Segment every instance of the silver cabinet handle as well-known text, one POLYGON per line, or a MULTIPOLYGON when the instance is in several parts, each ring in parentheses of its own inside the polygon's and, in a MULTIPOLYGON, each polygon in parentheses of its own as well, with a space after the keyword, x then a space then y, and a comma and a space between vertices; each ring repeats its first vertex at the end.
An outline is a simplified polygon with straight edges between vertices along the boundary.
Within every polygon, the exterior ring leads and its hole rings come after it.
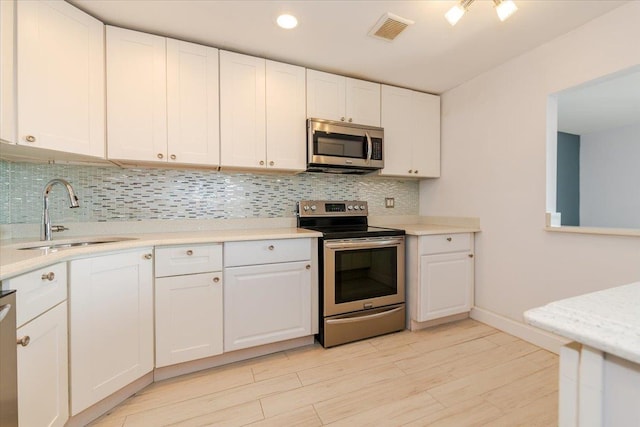
POLYGON ((170 159, 175 160, 176 160, 176 156, 175 154, 171 154, 170 157, 170 159))
POLYGON ((420 171, 416 170, 414 172, 415 174, 419 174, 417 173, 420 171))
POLYGON ((25 138, 26 141, 29 142, 34 142, 36 141, 36 137, 32 135, 27 135, 25 138))
POLYGON ((265 162, 261 160, 259 163, 261 166, 265 164, 265 162))
POLYGON ((187 256, 189 256, 193 255, 193 251, 191 250, 187 250, 186 253, 187 256))
POLYGON ((158 159, 163 159, 163 157, 164 157, 162 153, 158 153, 157 155, 158 159))
POLYGON ((475 256, 472 254, 468 254, 469 259, 470 258, 473 258, 475 256))
POLYGON ((308 270, 312 269, 311 268, 311 265, 306 265, 305 269, 306 268, 308 270))
POLYGON ((340 120, 341 121, 345 121, 345 117, 341 117, 340 120))
POLYGON ((268 250, 273 251, 275 249, 274 245, 269 245, 268 248, 268 250))
POLYGON ((269 164, 270 166, 274 166, 275 162, 274 164, 274 161, 270 161, 269 164))
POLYGON ((446 239, 449 243, 450 241, 451 243, 452 239, 451 237, 447 237, 446 239))
POLYGON ((50 272, 48 273, 42 274, 41 279, 44 280, 53 281, 55 278, 55 274, 54 272, 50 272))
POLYGON ((413 173, 413 171, 411 168, 408 172, 409 174, 413 173))
POLYGON ((368 132, 365 131, 365 135, 367 140, 367 155, 366 162, 369 163, 371 159, 372 155, 372 141, 370 136, 368 132))
POLYGON ((351 123, 353 120, 352 118, 349 118, 348 121, 349 122, 351 123))
POLYGON ((144 256, 144 260, 145 259, 149 260, 152 259, 152 254, 145 254, 144 256))
POLYGON ((22 346, 25 347, 29 345, 30 341, 30 337, 28 335, 22 337, 17 340, 17 344, 22 346))
POLYGON ((213 280, 214 283, 218 283, 220 280, 220 278, 218 277, 214 277, 213 280))

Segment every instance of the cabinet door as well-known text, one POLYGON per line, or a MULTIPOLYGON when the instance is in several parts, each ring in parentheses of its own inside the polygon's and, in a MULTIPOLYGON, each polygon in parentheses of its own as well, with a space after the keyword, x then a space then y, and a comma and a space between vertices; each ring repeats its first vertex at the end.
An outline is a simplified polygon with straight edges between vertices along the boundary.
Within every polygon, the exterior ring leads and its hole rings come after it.
POLYGON ((418 292, 418 321, 424 321, 470 311, 471 306, 473 287, 473 261, 468 252, 442 255, 424 255, 420 257, 420 282, 418 292))
POLYGON ((267 167, 275 169, 294 170, 305 170, 306 166, 306 104, 305 68, 272 61, 266 61, 266 115, 267 167))
POLYGON ((41 1, 18 1, 17 6, 17 45, 18 141, 24 145, 105 158, 104 122, 104 40, 103 23, 65 2, 41 1))
POLYGON ((140 32, 107 26, 107 114, 108 158, 113 159, 148 161, 166 161, 167 139, 166 68, 165 38, 140 32))
POLYGON ((69 316, 71 375, 71 414, 75 415, 153 370, 153 286, 151 248, 71 261, 69 265, 69 316))
POLYGON ((381 120, 380 114, 381 98, 381 84, 349 78, 346 78, 346 111, 347 121, 359 124, 374 126, 380 126, 381 120))
POLYGON ((308 262, 292 262, 288 263, 229 268, 225 269, 224 302, 224 351, 230 351, 289 339, 311 335, 311 270, 308 262))
POLYGON ((346 111, 345 100, 346 96, 345 77, 333 74, 307 69, 307 117, 338 121, 346 121, 346 111))
POLYGON ((15 15, 16 3, 13 1, 0 1, 0 140, 9 143, 16 144, 16 80, 15 75, 16 71, 15 62, 15 15))
POLYGON ((168 277, 156 279, 156 367, 161 367, 211 356, 221 354, 223 350, 223 309, 221 272, 168 277))
POLYGON ((265 91, 265 59, 224 51, 220 51, 220 93, 221 159, 221 166, 235 167, 266 168, 265 91))
POLYGON ((219 108, 218 49, 171 39, 167 39, 167 91, 168 125, 168 162, 203 165, 219 165, 219 108))
POLYGON ((440 96, 417 92, 412 92, 413 102, 412 120, 414 132, 412 156, 414 173, 419 177, 440 177, 440 96))
POLYGON ((17 334, 18 339, 29 336, 28 346, 17 345, 18 401, 19 426, 48 426, 53 427, 65 425, 69 416, 68 409, 68 368, 67 345, 67 303, 63 302, 55 307, 18 329, 17 334))
POLYGON ((412 90, 383 85, 382 87, 381 124, 384 129, 384 168, 380 175, 403 176, 414 176, 412 162, 412 146, 414 139, 419 138, 413 130, 415 126, 412 105, 412 90))

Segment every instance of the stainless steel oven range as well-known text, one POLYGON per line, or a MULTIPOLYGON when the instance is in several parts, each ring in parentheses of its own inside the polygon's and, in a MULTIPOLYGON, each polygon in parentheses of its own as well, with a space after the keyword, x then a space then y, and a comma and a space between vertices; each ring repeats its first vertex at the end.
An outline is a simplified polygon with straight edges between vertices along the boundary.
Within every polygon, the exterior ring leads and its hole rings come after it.
POLYGON ((318 339, 324 348, 405 329, 405 272, 404 268, 405 232, 401 230, 368 226, 368 202, 358 201, 300 201, 298 205, 298 227, 320 231, 323 235, 318 244, 319 258, 320 318, 318 339))

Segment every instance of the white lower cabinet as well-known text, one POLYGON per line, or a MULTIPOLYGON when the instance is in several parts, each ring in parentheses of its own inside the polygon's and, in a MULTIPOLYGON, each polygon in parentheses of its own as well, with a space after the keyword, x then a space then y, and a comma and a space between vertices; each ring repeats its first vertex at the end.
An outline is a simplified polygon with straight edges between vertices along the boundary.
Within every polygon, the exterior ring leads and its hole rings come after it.
POLYGON ((155 317, 156 356, 155 367, 162 367, 221 354, 223 350, 223 293, 222 270, 222 244, 190 245, 156 248, 155 317))
POLYGON ((230 351, 311 335, 311 270, 309 261, 283 263, 225 268, 224 307, 224 351, 230 351))
POLYGON ((69 285, 70 399, 71 414, 75 415, 99 401, 152 371, 154 363, 153 344, 153 248, 135 250, 76 260, 69 262, 69 285))
POLYGON ((17 329, 17 338, 24 344, 17 347, 18 401, 19 423, 20 427, 44 426, 53 427, 64 426, 69 416, 68 402, 67 335, 67 305, 65 301, 17 329))
POLYGON ((422 322, 471 311, 473 303, 474 265, 473 256, 473 233, 459 233, 455 234, 422 236, 416 237, 412 236, 408 239, 407 262, 409 289, 409 302, 411 321, 422 322))

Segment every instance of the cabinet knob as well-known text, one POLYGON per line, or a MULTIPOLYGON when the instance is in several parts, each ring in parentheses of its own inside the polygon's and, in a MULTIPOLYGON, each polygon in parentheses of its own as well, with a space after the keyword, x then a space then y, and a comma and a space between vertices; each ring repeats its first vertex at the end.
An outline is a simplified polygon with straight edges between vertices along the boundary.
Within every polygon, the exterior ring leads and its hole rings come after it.
POLYGON ((26 335, 28 336, 24 336, 18 339, 17 340, 17 344, 22 346, 25 347, 29 345, 30 341, 30 336, 26 335))
POLYGON ((265 164, 265 162, 261 160, 259 163, 261 166, 265 164))
POLYGON ((27 135, 25 138, 26 141, 29 142, 34 142, 36 141, 36 137, 32 135, 27 135))
POLYGON ((269 245, 268 248, 268 250, 273 251, 275 249, 274 246, 275 245, 269 245))
POLYGON ((213 280, 214 283, 218 283, 220 280, 220 278, 218 277, 214 277, 213 280))
POLYGON ((449 243, 450 241, 451 243, 452 239, 451 237, 447 237, 446 239, 449 243))
POLYGON ((305 269, 306 268, 308 270, 312 269, 311 268, 311 265, 306 265, 305 269))
POLYGON ((416 170, 415 169, 414 174, 418 174, 418 170, 416 170))
POLYGON ((191 250, 187 250, 186 253, 186 255, 190 256, 193 255, 193 251, 191 250))
POLYGON ((164 157, 162 153, 158 153, 157 156, 158 159, 163 159, 163 157, 164 157))
POLYGON ((469 259, 470 258, 473 258, 475 256, 472 254, 468 254, 469 259))
POLYGON ((171 154, 170 157, 171 160, 176 160, 176 156, 175 154, 171 154))
POLYGON ((408 172, 409 174, 413 173, 413 170, 410 169, 408 172))
POLYGON ((270 166, 274 166, 275 162, 274 164, 274 161, 270 161, 269 164, 270 166))
POLYGON ((349 118, 348 121, 349 122, 351 123, 353 120, 352 118, 349 118))
POLYGON ((43 281, 44 280, 53 281, 55 277, 55 276, 54 272, 51 272, 43 274, 42 275, 41 277, 43 281))
POLYGON ((145 254, 144 256, 144 260, 145 259, 149 260, 152 259, 152 254, 145 254))
POLYGON ((340 119, 341 121, 345 121, 345 117, 341 117, 340 119))

